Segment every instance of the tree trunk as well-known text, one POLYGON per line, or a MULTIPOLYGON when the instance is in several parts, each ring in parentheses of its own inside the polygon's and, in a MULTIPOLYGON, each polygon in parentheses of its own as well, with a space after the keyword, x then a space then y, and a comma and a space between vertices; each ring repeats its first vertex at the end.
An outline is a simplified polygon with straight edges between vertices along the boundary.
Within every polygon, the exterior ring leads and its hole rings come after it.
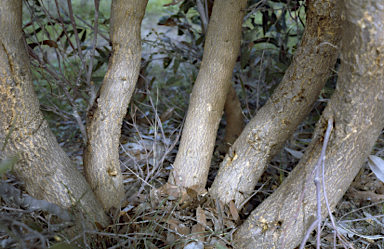
POLYGON ((336 60, 339 53, 340 31, 340 21, 339 8, 336 0, 332 0, 325 3, 318 0, 307 1, 307 19, 305 32, 299 48, 296 52, 293 62, 287 70, 281 82, 267 102, 245 128, 226 156, 212 185, 211 192, 226 204, 233 199, 238 206, 246 198, 256 185, 260 177, 272 158, 282 147, 284 143, 301 122, 309 113, 313 105, 324 85, 336 60))
POLYGON ((92 108, 88 113, 87 128, 88 139, 84 157, 85 177, 98 198, 102 202, 104 209, 108 209, 112 207, 119 207, 124 196, 124 192, 118 152, 122 121, 124 117, 138 78, 141 64, 141 39, 140 34, 141 24, 145 11, 147 0, 122 1, 112 0, 110 36, 113 48, 112 58, 110 59, 108 68, 101 88, 92 108))
MULTIPOLYGON (((329 141, 325 159, 325 184, 330 205, 332 210, 344 194, 369 154, 383 127, 384 111, 384 78, 383 74, 384 54, 384 14, 380 6, 384 6, 384 1, 376 2, 371 1, 343 0, 342 5, 342 44, 341 63, 337 88, 317 125, 313 139, 303 158, 279 188, 256 209, 234 235, 237 245, 242 248, 254 248, 255 243, 260 248, 280 248, 283 236, 286 242, 285 248, 293 248, 298 245, 310 224, 314 221, 316 213, 316 201, 315 186, 312 181, 308 184, 303 200, 299 202, 307 181, 312 173, 320 155, 328 118, 334 117, 334 128, 329 141), (290 220, 296 215, 296 211, 300 204, 301 208, 295 221, 290 220), (282 234, 287 231, 286 236, 282 234)), ((322 197, 322 216, 327 213, 324 202, 324 197, 322 197)))
POLYGON ((169 181, 175 181, 175 183, 184 187, 198 186, 201 190, 205 187, 219 123, 223 113, 223 108, 231 82, 231 78, 238 54, 240 45, 242 22, 247 1, 245 0, 217 0, 214 5, 206 39, 202 64, 191 95, 190 103, 183 131, 179 149, 169 181))
POLYGON ((11 133, 1 157, 10 157, 18 154, 20 159, 13 169, 19 178, 24 181, 27 192, 35 198, 45 200, 67 208, 79 201, 91 218, 104 226, 108 224, 108 219, 95 196, 87 183, 65 153, 58 144, 40 110, 39 103, 33 88, 29 60, 26 50, 22 30, 22 0, 4 0, 0 5, 0 100, 0 143, 5 143, 7 134, 11 133))

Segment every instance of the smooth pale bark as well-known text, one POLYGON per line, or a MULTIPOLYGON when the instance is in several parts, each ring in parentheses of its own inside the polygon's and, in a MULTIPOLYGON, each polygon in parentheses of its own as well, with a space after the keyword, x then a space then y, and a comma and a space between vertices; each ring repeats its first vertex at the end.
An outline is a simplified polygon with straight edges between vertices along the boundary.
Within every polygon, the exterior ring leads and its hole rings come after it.
POLYGON ((124 196, 124 191, 118 151, 121 132, 122 121, 125 115, 139 75, 141 59, 141 38, 140 34, 141 24, 145 11, 147 0, 140 0, 124 1, 112 0, 110 33, 112 45, 112 54, 102 86, 92 108, 88 113, 87 128, 88 139, 86 149, 84 155, 84 166, 86 179, 95 193, 98 199, 102 202, 104 209, 108 209, 112 207, 119 207, 124 196))
POLYGON ((18 154, 21 160, 15 165, 14 170, 18 177, 24 181, 27 192, 33 197, 57 204, 65 208, 75 205, 77 200, 93 220, 104 226, 108 224, 108 219, 95 196, 84 178, 72 163, 65 152, 61 149, 43 117, 33 86, 30 69, 30 62, 26 50, 22 30, 22 0, 3 0, 0 5, 0 127, 0 142, 2 147, 7 135, 13 129, 4 151, 0 153, 2 157, 10 157, 18 154))
POLYGON ((286 72, 281 82, 265 105, 261 108, 257 114, 245 128, 226 156, 212 185, 211 193, 225 203, 235 199, 236 205, 240 205, 252 192, 262 174, 272 158, 282 147, 286 141, 301 122, 307 116, 330 74, 330 70, 334 65, 339 54, 340 32, 340 15, 336 0, 324 2, 319 0, 309 0, 307 4, 307 14, 306 29, 299 48, 296 52, 292 63, 286 72))
POLYGON ((234 67, 240 46, 242 23, 247 0, 216 0, 213 9, 209 25, 201 67, 192 92, 188 111, 183 131, 179 149, 169 181, 173 181, 178 185, 185 187, 197 186, 201 191, 205 187, 219 123, 223 113, 223 108, 231 82, 234 67))
MULTIPOLYGON (((308 184, 304 199, 300 202, 307 180, 312 173, 320 155, 325 131, 327 126, 327 120, 332 117, 334 121, 334 126, 325 156, 325 184, 330 205, 332 210, 348 188, 369 154, 383 127, 384 113, 384 76, 383 72, 384 58, 384 14, 383 9, 384 1, 343 0, 342 5, 342 41, 341 66, 336 90, 317 125, 313 139, 303 158, 282 185, 256 209, 234 235, 236 245, 242 248, 272 248, 281 248, 281 242, 284 231, 288 231, 285 237, 286 244, 284 248, 295 248, 301 240, 307 229, 316 217, 316 194, 313 179, 308 184), (291 222, 300 204, 301 208, 295 221, 291 222)), ((326 215, 327 211, 322 196, 322 215, 326 215)))

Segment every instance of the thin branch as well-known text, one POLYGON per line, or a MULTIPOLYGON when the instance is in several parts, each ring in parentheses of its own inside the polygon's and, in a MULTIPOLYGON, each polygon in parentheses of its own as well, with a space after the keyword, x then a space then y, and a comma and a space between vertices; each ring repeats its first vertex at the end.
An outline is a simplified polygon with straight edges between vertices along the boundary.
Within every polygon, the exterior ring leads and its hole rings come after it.
POLYGON ((208 25, 209 21, 208 13, 207 11, 208 7, 206 3, 204 7, 204 5, 203 0, 197 0, 196 3, 197 9, 200 15, 201 20, 202 20, 204 34, 207 34, 208 25))
POLYGON ((88 91, 90 98, 89 105, 92 106, 94 101, 96 97, 95 85, 94 87, 93 81, 91 84, 91 79, 93 67, 95 53, 97 41, 98 29, 98 25, 99 5, 99 0, 94 0, 95 4, 95 13, 94 36, 91 53, 90 56, 90 61, 89 63, 87 76, 86 83, 88 87, 88 91))

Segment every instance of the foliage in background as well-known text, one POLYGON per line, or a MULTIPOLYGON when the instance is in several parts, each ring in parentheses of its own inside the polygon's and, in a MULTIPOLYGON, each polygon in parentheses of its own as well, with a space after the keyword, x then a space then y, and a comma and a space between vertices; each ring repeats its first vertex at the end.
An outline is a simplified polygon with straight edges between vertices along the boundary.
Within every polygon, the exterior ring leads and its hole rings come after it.
MULTIPOLYGON (((89 76, 88 62, 93 56, 94 60, 91 80, 98 89, 101 85, 111 51, 108 37, 110 10, 107 1, 100 2, 98 33, 94 56, 92 51, 94 15, 93 3, 81 0, 73 1, 74 20, 72 21, 65 1, 57 1, 59 12, 55 1, 30 1, 25 1, 25 6, 31 16, 24 15, 24 30, 31 57, 36 88, 42 108, 57 136, 70 125, 79 127, 80 119, 76 119, 74 113, 78 113, 83 123, 89 99, 89 87, 87 83, 89 76), (78 38, 86 63, 82 62, 76 44, 78 38), (61 116, 61 121, 57 120, 57 115, 61 116), (60 125, 64 121, 64 126, 60 125)), ((185 0, 181 4, 164 7, 165 1, 149 1, 146 16, 143 23, 143 53, 146 81, 153 98, 160 98, 159 111, 164 111, 171 106, 176 107, 176 113, 181 121, 187 108, 190 91, 198 73, 202 58, 205 38, 199 13, 195 1, 185 0), (154 27, 153 22, 157 22, 159 26, 154 27)), ((269 97, 281 79, 290 63, 304 30, 305 18, 305 10, 303 1, 254 1, 249 1, 244 20, 242 44, 233 80, 238 93, 242 98, 242 107, 246 116, 249 120, 269 97)), ((145 106, 135 102, 144 113, 150 114, 145 106)))
MULTIPOLYGON (((241 51, 235 71, 233 80, 239 93, 243 98, 243 107, 249 119, 253 116, 258 109, 263 105, 280 81, 291 61, 293 55, 304 31, 305 15, 305 9, 302 1, 250 1, 247 10, 247 14, 244 19, 241 51)), ((166 87, 183 79, 183 81, 194 81, 202 59, 205 38, 200 17, 195 1, 187 0, 176 6, 178 10, 160 17, 158 24, 168 27, 173 27, 177 32, 177 36, 170 36, 165 33, 156 33, 156 40, 144 39, 144 42, 153 47, 157 47, 161 51, 149 54, 149 60, 159 59, 158 53, 162 55, 163 69, 167 69, 170 75, 165 83, 166 87), (178 69, 186 66, 194 68, 189 75, 182 72, 178 74, 178 69)))
MULTIPOLYGON (((87 82, 89 61, 92 57, 94 30, 94 6, 92 1, 77 0, 72 2, 75 15, 75 29, 66 6, 66 1, 58 1, 60 7, 57 12, 55 1, 30 0, 25 2, 24 21, 24 31, 30 54, 36 90, 44 113, 55 133, 59 138, 78 139, 76 143, 81 143, 79 128, 79 121, 76 117, 75 112, 81 117, 81 123, 85 123, 85 114, 90 97, 87 82), (77 37, 80 42, 86 63, 82 62, 77 50, 77 37)), ((143 69, 143 75, 147 81, 144 87, 138 90, 133 104, 141 110, 141 115, 155 120, 154 107, 161 114, 170 107, 176 108, 174 118, 166 121, 165 125, 180 124, 187 109, 189 96, 201 63, 204 46, 204 36, 200 17, 194 1, 186 0, 176 6, 162 7, 170 1, 151 0, 148 5, 147 14, 143 24, 143 69), (137 97, 143 93, 147 94, 144 99, 137 97)), ((251 0, 248 5, 246 17, 244 18, 242 43, 237 65, 234 71, 233 81, 238 94, 242 100, 243 113, 248 120, 262 107, 280 81, 291 61, 304 30, 305 22, 305 1, 289 1, 279 0, 263 1, 251 0)), ((95 84, 96 91, 100 87, 107 65, 111 50, 109 38, 110 1, 101 1, 98 23, 98 35, 95 50, 91 81, 95 84)), ((317 103, 312 113, 299 128, 306 131, 316 122, 328 98, 332 95, 337 77, 338 64, 331 78, 324 89, 317 103)), ((311 134, 302 132, 290 141, 293 146, 303 150, 310 140, 311 134)), ((369 175, 360 173, 354 185, 360 184, 362 189, 375 180, 369 181, 360 175, 369 175)), ((271 162, 277 166, 290 163, 289 168, 296 163, 285 162, 281 152, 278 160, 271 162)), ((349 193, 354 198, 363 200, 364 192, 349 193)), ((279 168, 281 184, 286 175, 279 168)), ((139 141, 141 135, 138 129, 135 135, 139 141)), ((151 216, 149 227, 153 227, 154 220, 151 216)), ((349 216, 356 218, 360 218, 357 212, 349 216)), ((371 207, 368 211, 374 213, 379 211, 371 207)), ((265 191, 264 198, 273 191, 265 191)), ((361 228, 367 230, 368 225, 362 226, 360 222, 361 228)), ((270 184, 272 190, 278 186, 270 184)), ((338 213, 344 212, 342 205, 338 213)), ((156 126, 149 132, 155 133, 156 126)), ((4 160, 0 166, 6 165, 4 160)))

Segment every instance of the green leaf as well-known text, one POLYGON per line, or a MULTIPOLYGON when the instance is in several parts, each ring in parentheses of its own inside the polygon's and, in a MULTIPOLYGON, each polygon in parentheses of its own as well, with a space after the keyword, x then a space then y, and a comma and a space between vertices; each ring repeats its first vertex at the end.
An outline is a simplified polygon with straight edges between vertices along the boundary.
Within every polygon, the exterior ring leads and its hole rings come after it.
POLYGON ((95 47, 97 48, 95 48, 98 53, 99 53, 100 57, 102 57, 106 58, 107 56, 107 55, 102 49, 95 47))
POLYGON ((205 35, 201 35, 203 36, 200 36, 197 40, 195 45, 198 46, 199 45, 204 41, 205 35))
POLYGON ((163 60, 163 67, 164 69, 168 67, 172 61, 172 58, 170 57, 165 57, 163 60))
POLYGON ((168 21, 166 20, 170 19, 170 16, 164 16, 160 17, 160 18, 158 22, 158 25, 163 25, 168 21))
POLYGON ((240 64, 242 69, 243 69, 249 64, 248 62, 251 50, 247 47, 245 47, 242 52, 240 60, 240 64))
POLYGON ((269 43, 275 45, 277 47, 279 47, 278 41, 275 38, 271 37, 262 37, 264 38, 260 38, 253 41, 255 44, 262 43, 269 43))
POLYGON ((199 15, 195 15, 197 16, 193 16, 191 19, 191 21, 193 24, 200 25, 201 25, 200 16, 199 15))
POLYGON ((41 232, 43 231, 43 229, 39 224, 32 221, 27 221, 27 223, 28 227, 29 227, 36 231, 41 232))
POLYGON ((178 70, 180 63, 180 59, 175 59, 174 61, 173 70, 174 74, 176 74, 178 70))
POLYGON ((166 83, 167 85, 171 85, 175 83, 184 78, 184 76, 182 75, 178 75, 174 76, 168 79, 166 83))
POLYGON ((186 14, 190 8, 195 6, 194 2, 189 0, 185 0, 179 7, 180 11, 184 12, 186 14))
POLYGON ((86 35, 87 33, 85 29, 84 31, 81 38, 81 41, 83 44, 86 38, 86 35))
POLYGON ((288 66, 280 62, 278 62, 277 61, 276 66, 279 70, 279 72, 283 72, 284 73, 288 67, 288 66))
POLYGON ((184 33, 184 32, 179 26, 178 28, 178 36, 182 36, 184 33))

